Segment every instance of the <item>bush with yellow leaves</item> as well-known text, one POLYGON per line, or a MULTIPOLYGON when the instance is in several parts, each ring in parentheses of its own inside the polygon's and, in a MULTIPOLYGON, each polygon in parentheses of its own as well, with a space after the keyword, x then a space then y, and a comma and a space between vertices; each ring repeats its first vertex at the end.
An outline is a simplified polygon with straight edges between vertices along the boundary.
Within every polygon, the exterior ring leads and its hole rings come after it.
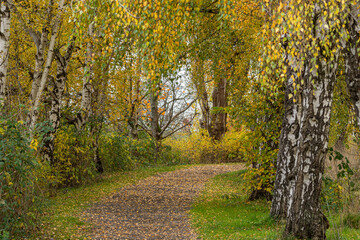
POLYGON ((182 159, 186 159, 192 163, 215 163, 238 162, 243 161, 244 150, 243 143, 246 139, 246 131, 230 131, 226 133, 221 141, 215 141, 211 139, 208 134, 205 130, 201 129, 200 131, 192 133, 191 135, 184 134, 180 134, 173 138, 165 139, 163 144, 171 147, 171 150, 178 153, 182 159))
POLYGON ((77 185, 93 179, 95 175, 95 165, 89 144, 91 142, 88 135, 78 133, 73 125, 66 125, 58 130, 55 141, 54 162, 54 166, 49 166, 48 163, 44 163, 42 167, 45 181, 52 187, 68 186, 77 185))

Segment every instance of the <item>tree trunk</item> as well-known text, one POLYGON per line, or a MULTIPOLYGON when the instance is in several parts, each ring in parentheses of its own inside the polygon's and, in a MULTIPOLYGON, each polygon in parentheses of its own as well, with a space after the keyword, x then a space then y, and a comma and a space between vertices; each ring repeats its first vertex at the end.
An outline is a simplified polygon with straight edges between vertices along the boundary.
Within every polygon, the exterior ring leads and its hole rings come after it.
MULTIPOLYGON (((48 42, 48 35, 49 33, 46 25, 42 30, 41 36, 40 37, 33 31, 31 31, 31 35, 32 35, 36 46, 35 63, 35 70, 34 70, 32 86, 30 97, 32 101, 35 99, 39 89, 43 71, 44 61, 45 63, 44 57, 45 53, 45 49, 48 42)), ((49 6, 50 9, 53 6, 49 6)))
POLYGON ((359 31, 360 26, 359 21, 360 21, 359 14, 359 7, 360 3, 358 3, 357 6, 353 6, 347 20, 346 27, 349 34, 349 38, 346 45, 345 52, 345 74, 347 86, 353 106, 358 127, 360 127, 360 67, 359 69, 360 63, 359 49, 360 47, 359 40, 360 36, 359 31))
POLYGON ((150 95, 151 115, 151 134, 154 140, 155 148, 154 160, 157 161, 159 156, 159 152, 160 148, 159 149, 160 144, 159 143, 161 139, 159 123, 159 117, 158 100, 158 96, 157 89, 150 91, 150 95))
POLYGON ((48 77, 53 59, 55 43, 57 38, 59 28, 63 9, 65 0, 60 0, 59 3, 58 10, 52 30, 49 46, 47 52, 47 56, 44 68, 41 77, 40 84, 36 87, 38 87, 36 94, 32 97, 32 104, 31 109, 29 113, 29 117, 28 122, 30 128, 31 134, 33 134, 36 122, 37 122, 38 114, 38 110, 40 106, 42 94, 48 80, 48 77))
POLYGON ((95 164, 96 169, 98 173, 103 173, 104 171, 102 160, 99 153, 100 149, 99 141, 102 131, 104 121, 104 117, 107 111, 104 107, 106 104, 107 92, 108 88, 109 70, 110 65, 112 57, 110 57, 108 62, 106 66, 101 68, 102 72, 97 78, 97 80, 92 85, 93 91, 91 105, 89 109, 91 114, 92 120, 90 123, 90 129, 92 144, 92 149, 94 156, 93 160, 95 164))
POLYGON ((220 140, 226 131, 227 114, 225 110, 227 106, 227 80, 225 76, 221 76, 215 81, 215 85, 212 94, 212 106, 211 111, 209 105, 209 97, 206 88, 204 68, 203 64, 204 64, 201 60, 197 59, 193 65, 193 82, 196 88, 197 94, 200 101, 200 105, 202 114, 202 118, 200 121, 200 127, 207 130, 211 138, 215 140, 220 140))
MULTIPOLYGON (((324 171, 324 165, 327 153, 330 119, 334 85, 336 80, 337 59, 333 62, 329 61, 318 61, 319 69, 316 76, 308 77, 304 77, 305 82, 301 90, 297 105, 302 108, 298 145, 298 152, 294 167, 294 185, 289 186, 290 190, 288 212, 285 235, 293 235, 298 238, 313 239, 326 239, 326 230, 329 226, 328 220, 322 212, 320 198, 322 182, 322 178, 324 171)), ((304 69, 310 69, 309 65, 304 69)))
POLYGON ((93 145, 94 151, 95 149, 94 156, 94 160, 96 169, 98 173, 103 173, 104 171, 102 162, 100 157, 99 150, 99 138, 100 134, 98 134, 97 136, 96 134, 95 140, 93 145))
POLYGON ((202 118, 200 123, 200 127, 209 131, 210 121, 210 110, 208 100, 208 96, 205 85, 206 84, 202 83, 204 85, 203 89, 204 89, 202 93, 201 92, 200 105, 202 113, 202 118))
POLYGON ((100 115, 98 115, 97 119, 94 119, 91 123, 91 131, 92 141, 93 159, 97 173, 102 173, 105 171, 104 170, 101 158, 99 152, 99 139, 101 135, 101 131, 103 126, 103 118, 101 113, 100 115))
POLYGON ((130 105, 130 109, 127 122, 129 127, 130 127, 130 134, 133 139, 138 139, 139 115, 138 111, 139 111, 138 107, 140 100, 140 79, 133 80, 135 79, 131 78, 130 77, 129 101, 130 105), (133 81, 135 81, 135 86, 133 86, 133 81))
MULTIPOLYGON (((297 158, 299 133, 300 129, 300 123, 301 105, 296 104, 294 101, 295 94, 294 89, 294 82, 297 77, 289 65, 287 69, 287 81, 285 82, 284 111, 285 112, 283 120, 281 133, 279 143, 279 150, 277 158, 277 166, 276 175, 271 208, 270 213, 272 217, 281 219, 286 218, 287 214, 289 191, 289 186, 294 184, 294 178, 292 177, 294 173, 289 173, 294 170, 294 165, 297 158)), ((288 56, 285 63, 288 65, 288 61, 288 56)))
POLYGON ((1 1, 0 12, 0 109, 4 103, 6 95, 6 83, 8 64, 9 48, 10 32, 11 16, 10 12, 10 8, 7 2, 8 1, 1 1))
POLYGON ((49 113, 49 117, 50 125, 52 129, 48 132, 44 138, 45 139, 43 148, 42 149, 42 157, 44 161, 49 162, 51 166, 54 166, 54 144, 56 133, 58 129, 60 124, 61 114, 61 103, 64 91, 67 78, 67 69, 73 50, 74 46, 72 41, 63 57, 60 52, 56 51, 55 56, 57 63, 57 73, 52 92, 51 99, 51 109, 49 113))
POLYGON ((215 86, 213 90, 212 97, 213 104, 212 111, 210 118, 209 135, 215 140, 220 140, 225 133, 226 131, 226 122, 227 114, 225 111, 225 107, 227 107, 227 82, 226 78, 222 77, 221 76, 220 80, 215 83, 215 86))

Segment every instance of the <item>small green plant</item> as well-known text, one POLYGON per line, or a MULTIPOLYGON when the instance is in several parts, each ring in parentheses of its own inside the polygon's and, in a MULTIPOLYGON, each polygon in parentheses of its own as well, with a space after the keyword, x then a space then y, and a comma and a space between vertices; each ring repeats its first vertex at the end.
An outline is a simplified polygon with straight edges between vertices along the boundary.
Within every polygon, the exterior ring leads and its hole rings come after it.
POLYGON ((351 191, 355 184, 352 180, 352 176, 354 175, 354 172, 350 166, 350 163, 347 157, 343 156, 340 152, 336 151, 332 148, 328 149, 329 156, 329 160, 337 162, 337 167, 336 180, 329 177, 323 177, 323 184, 324 182, 322 193, 322 200, 326 207, 335 210, 340 210, 343 206, 344 202, 350 202, 352 198, 351 191))

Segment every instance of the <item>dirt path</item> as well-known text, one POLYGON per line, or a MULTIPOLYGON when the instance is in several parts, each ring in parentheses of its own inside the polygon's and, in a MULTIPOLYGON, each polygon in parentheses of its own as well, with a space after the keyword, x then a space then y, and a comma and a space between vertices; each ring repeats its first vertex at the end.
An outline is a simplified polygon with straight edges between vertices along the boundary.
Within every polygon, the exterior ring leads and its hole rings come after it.
POLYGON ((194 199, 201 190, 207 180, 218 174, 242 169, 243 165, 207 165, 205 166, 198 166, 171 172, 162 173, 142 180, 137 184, 120 189, 115 195, 95 204, 85 212, 84 217, 89 222, 93 223, 94 226, 89 237, 93 239, 197 239, 195 232, 191 229, 188 216, 188 212, 194 199))

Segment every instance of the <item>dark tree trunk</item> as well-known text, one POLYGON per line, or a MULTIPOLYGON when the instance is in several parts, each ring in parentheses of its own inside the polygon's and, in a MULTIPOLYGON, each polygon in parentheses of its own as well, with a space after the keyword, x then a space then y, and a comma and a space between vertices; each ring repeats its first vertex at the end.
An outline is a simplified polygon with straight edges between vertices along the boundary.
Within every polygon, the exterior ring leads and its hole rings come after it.
POLYGON ((360 3, 358 3, 357 6, 353 6, 351 13, 348 17, 348 22, 347 20, 346 28, 349 33, 349 38, 345 50, 345 71, 346 81, 351 100, 353 104, 353 109, 355 113, 356 118, 358 127, 360 127, 360 67, 360 61, 359 50, 360 46, 359 41, 360 36, 359 31, 360 24, 359 23, 360 20, 359 15, 359 7, 360 3))
POLYGON ((212 111, 210 118, 210 125, 208 129, 210 137, 211 137, 215 140, 220 140, 225 133, 226 131, 226 126, 227 120, 226 122, 227 114, 225 110, 227 106, 227 82, 226 78, 222 78, 217 82, 216 81, 215 86, 212 94, 213 106, 212 111))
POLYGON ((139 115, 138 111, 139 111, 138 107, 140 100, 140 79, 135 80, 135 88, 133 85, 133 81, 134 81, 131 77, 130 82, 129 101, 131 105, 130 108, 130 113, 129 113, 127 122, 130 129, 130 134, 133 139, 138 139, 138 135, 139 133, 138 129, 139 125, 139 115))
POLYGON ((156 90, 155 91, 151 91, 150 95, 151 115, 151 134, 154 141, 155 146, 154 153, 154 161, 157 161, 159 157, 160 153, 161 130, 159 124, 159 115, 158 98, 158 94, 156 90))
POLYGON ((101 116, 100 118, 94 121, 93 124, 91 131, 91 135, 92 135, 94 139, 93 140, 92 146, 94 157, 93 162, 94 160, 96 171, 99 173, 103 173, 104 171, 103 167, 102 160, 99 153, 99 140, 101 133, 102 126, 103 120, 101 116))

